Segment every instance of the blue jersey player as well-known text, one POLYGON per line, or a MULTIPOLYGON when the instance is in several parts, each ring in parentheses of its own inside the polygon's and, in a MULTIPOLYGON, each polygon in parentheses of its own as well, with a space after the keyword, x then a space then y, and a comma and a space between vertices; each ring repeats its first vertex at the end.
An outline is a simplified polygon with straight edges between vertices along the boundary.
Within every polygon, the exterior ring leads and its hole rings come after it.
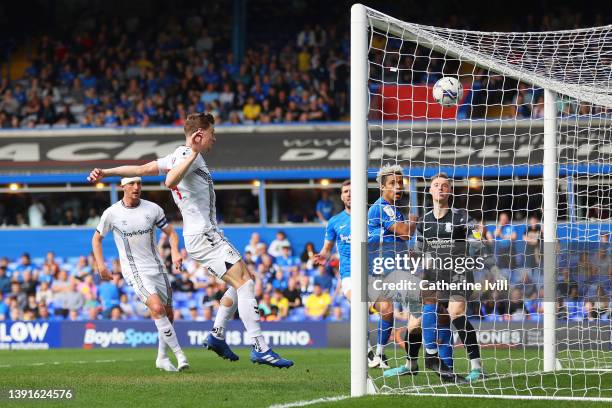
MULTIPOLYGON (((399 210, 396 204, 402 197, 404 188, 403 173, 400 165, 382 167, 376 177, 381 191, 381 196, 371 207, 368 213, 368 240, 370 244, 376 243, 387 244, 395 242, 399 244, 409 239, 416 229, 417 216, 411 216, 408 221, 399 210)), ((404 341, 407 357, 406 364, 384 372, 384 377, 390 377, 409 374, 414 375, 418 373, 417 361, 422 342, 422 326, 423 318, 420 312, 420 305, 414 305, 408 304, 408 323, 404 341)), ((451 333, 447 317, 434 310, 432 314, 434 329, 438 335, 437 339, 440 343, 440 359, 448 366, 452 366, 452 356, 451 333)), ((382 351, 389 338, 393 324, 393 307, 391 302, 383 299, 377 302, 377 310, 382 310, 378 333, 377 355, 384 361, 385 357, 382 351)), ((390 256, 394 256, 396 250, 405 250, 402 245, 392 245, 390 256)), ((449 374, 442 378, 450 381, 455 378, 453 374, 449 374)))
MULTIPOLYGON (((368 243, 389 243, 398 242, 405 247, 405 241, 409 240, 415 229, 416 225, 413 219, 407 220, 397 207, 396 202, 402 198, 404 188, 403 173, 400 165, 382 167, 377 175, 377 181, 380 188, 380 197, 370 208, 368 212, 368 243)), ((378 329, 376 352, 369 364, 370 368, 378 367, 383 368, 389 368, 384 352, 384 348, 388 341, 393 327, 393 304, 391 300, 378 298, 373 305, 380 314, 378 329)))
POLYGON ((315 262, 319 264, 324 264, 329 257, 335 243, 337 247, 340 261, 339 270, 341 281, 341 289, 346 299, 350 301, 350 202, 351 198, 350 193, 350 180, 345 180, 341 187, 341 199, 344 205, 344 210, 330 218, 327 225, 325 235, 325 241, 322 250, 315 257, 315 262))
MULTIPOLYGON (((347 180, 342 183, 341 190, 341 199, 344 205, 344 210, 329 219, 326 229, 325 236, 325 241, 323 247, 319 253, 315 255, 315 263, 320 264, 324 264, 328 259, 335 244, 336 244, 340 262, 339 270, 341 281, 341 290, 346 299, 350 302, 351 298, 350 257, 350 221, 351 199, 351 191, 350 180, 347 180)), ((374 352, 368 352, 368 357, 369 365, 374 357, 374 352)))

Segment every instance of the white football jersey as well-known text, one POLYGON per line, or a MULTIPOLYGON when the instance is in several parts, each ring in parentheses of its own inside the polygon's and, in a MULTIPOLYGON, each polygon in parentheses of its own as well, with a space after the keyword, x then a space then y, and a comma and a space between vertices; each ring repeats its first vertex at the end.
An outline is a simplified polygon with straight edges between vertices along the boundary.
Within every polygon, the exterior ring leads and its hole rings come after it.
MULTIPOLYGON (((215 204, 216 198, 212 178, 202 155, 198 155, 178 185, 172 189, 173 198, 180 210, 183 218, 183 236, 198 235, 208 231, 218 229, 216 218, 216 208, 215 204)), ((164 175, 189 157, 192 151, 190 147, 180 146, 172 153, 157 160, 160 175, 164 175)))
POLYGON ((137 282, 140 275, 155 275, 161 273, 166 273, 162 260, 157 250, 155 239, 155 228, 165 228, 168 223, 162 208, 152 202, 141 199, 139 205, 135 207, 126 207, 121 199, 103 212, 97 230, 103 237, 112 231, 118 251, 123 275, 130 282, 137 282))

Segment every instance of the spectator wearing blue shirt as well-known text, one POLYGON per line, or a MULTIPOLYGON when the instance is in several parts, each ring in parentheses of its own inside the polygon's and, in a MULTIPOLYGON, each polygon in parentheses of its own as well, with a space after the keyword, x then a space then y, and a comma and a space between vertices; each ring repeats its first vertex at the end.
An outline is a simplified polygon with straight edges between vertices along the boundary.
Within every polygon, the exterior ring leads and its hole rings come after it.
POLYGON ((270 277, 269 284, 267 292, 274 290, 279 290, 283 291, 288 287, 288 282, 286 276, 281 269, 277 269, 274 274, 270 277))
POLYGON ((205 104, 209 104, 216 100, 218 100, 220 95, 218 91, 217 91, 214 83, 208 83, 206 89, 202 94, 201 98, 199 99, 205 104))
POLYGON ((501 268, 511 268, 511 261, 513 246, 512 244, 517 240, 517 234, 515 228, 510 224, 510 220, 508 214, 504 212, 499 214, 497 226, 492 235, 489 231, 487 234, 487 239, 490 243, 494 243, 498 266, 501 268))
POLYGON ((328 272, 325 266, 321 265, 318 268, 318 274, 314 278, 314 285, 319 285, 323 290, 329 292, 327 293, 332 293, 333 280, 332 276, 328 272))
POLYGON ((31 273, 33 276, 37 277, 37 273, 36 268, 31 262, 30 255, 27 253, 23 253, 20 259, 20 263, 16 267, 12 274, 17 276, 18 280, 22 280, 23 273, 27 271, 31 273))
POLYGON ((104 281, 99 285, 98 289, 98 293, 103 309, 103 313, 106 318, 114 306, 118 306, 120 303, 120 292, 118 286, 121 275, 118 273, 113 273, 113 277, 112 281, 104 281))
POLYGON ((209 84, 211 83, 215 85, 219 85, 221 77, 220 76, 216 71, 215 68, 216 68, 214 63, 209 63, 207 67, 207 69, 203 75, 203 78, 205 82, 209 84))
POLYGON ((289 273, 289 270, 293 267, 300 265, 300 261, 296 257, 292 256, 291 251, 291 246, 285 243, 281 248, 281 255, 275 259, 275 262, 285 274, 289 273))
POLYGON ((316 213, 318 218, 321 222, 326 223, 331 217, 333 212, 334 206, 332 200, 329 199, 329 195, 328 191, 323 190, 321 194, 321 198, 317 201, 316 206, 316 213))
POLYGON ((11 287, 11 280, 7 275, 7 267, 4 265, 0 265, 0 294, 5 294, 9 292, 11 287))
POLYGON ((7 320, 9 315, 9 308, 5 301, 4 300, 4 295, 2 291, 0 291, 0 321, 7 320))
POLYGON ((226 61, 222 66, 224 71, 229 75, 227 76, 232 77, 238 73, 239 71, 238 65, 234 62, 234 58, 232 53, 228 53, 226 56, 226 61))

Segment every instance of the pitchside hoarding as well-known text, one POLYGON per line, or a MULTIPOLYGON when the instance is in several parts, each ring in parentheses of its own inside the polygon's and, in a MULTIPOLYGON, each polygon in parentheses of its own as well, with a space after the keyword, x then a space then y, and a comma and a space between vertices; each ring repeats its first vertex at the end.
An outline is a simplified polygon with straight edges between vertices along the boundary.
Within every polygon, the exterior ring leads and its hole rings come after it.
MULTIPOLYGON (((22 322, 0 322, 0 350, 71 348, 136 348, 157 347, 158 337, 153 321, 117 321, 100 320, 87 322, 22 322)), ((262 324, 263 334, 269 344, 275 347, 305 348, 350 347, 350 327, 348 322, 331 323, 323 322, 270 322, 262 324)), ((479 343, 484 347, 537 347, 542 345, 543 337, 542 323, 533 322, 500 322, 475 322, 479 343)), ((612 349, 612 329, 611 322, 587 323, 558 321, 556 335, 559 349, 569 348, 594 349, 612 349)), ((212 322, 195 322, 179 321, 174 324, 180 344, 184 347, 200 348, 212 326, 212 322)), ((234 347, 249 347, 250 343, 239 320, 228 323, 226 334, 227 343, 234 347)), ((375 333, 377 326, 371 325, 370 334, 375 333)), ((460 344, 459 339, 455 337, 455 343, 460 344)))
MULTIPOLYGON (((61 347, 82 348, 120 348, 153 347, 157 345, 157 330, 152 321, 101 321, 86 322, 64 322, 58 323, 61 327, 61 347)), ((280 322, 278 323, 262 323, 262 334, 270 345, 274 347, 299 347, 316 348, 327 347, 327 325, 323 323, 307 322, 302 323, 280 322)), ((185 347, 201 347, 209 332, 212 328, 212 322, 194 322, 180 321, 173 324, 180 344, 185 347)), ((252 345, 240 321, 229 322, 226 331, 226 340, 230 346, 245 347, 252 345)))
POLYGON ((62 347, 61 340, 62 327, 58 322, 32 321, 5 321, 0 323, 0 350, 16 350, 23 349, 38 350, 62 347))

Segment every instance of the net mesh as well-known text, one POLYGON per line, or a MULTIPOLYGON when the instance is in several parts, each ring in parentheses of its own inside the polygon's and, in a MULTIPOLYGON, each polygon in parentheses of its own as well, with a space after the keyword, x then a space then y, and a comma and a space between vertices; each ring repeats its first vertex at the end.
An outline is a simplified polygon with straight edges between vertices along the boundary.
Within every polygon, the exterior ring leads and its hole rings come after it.
MULTIPOLYGON (((445 382, 425 367, 421 349, 418 375, 405 375, 378 367, 369 369, 369 376, 380 391, 391 392, 612 398, 612 350, 611 335, 612 254, 608 246, 608 234, 611 229, 612 111, 612 26, 558 32, 494 33, 455 30, 407 23, 369 9, 369 178, 384 165, 401 165, 406 177, 404 199, 393 203, 401 212, 422 218, 433 207, 429 192, 430 176, 443 171, 452 179, 452 208, 467 210, 483 245, 484 269, 474 272, 475 282, 508 281, 507 289, 485 289, 475 292, 467 303, 467 316, 476 329, 486 378, 467 384, 445 382), (544 132, 544 88, 556 91, 558 161, 559 169, 556 243, 542 244, 544 132), (545 373, 543 367, 543 303, 555 301, 556 323, 557 371, 545 373), (443 107, 432 97, 432 86, 444 76, 457 77, 463 86, 463 95, 456 106, 443 107), (545 251, 554 251, 557 261, 555 299, 544 299, 542 258, 545 251)), ((405 348, 408 323, 420 320, 421 304, 394 299, 391 338, 384 348, 389 370, 409 364, 405 348)), ((453 328, 453 366, 459 379, 471 372, 471 363, 457 333, 453 328)), ((369 336, 373 353, 381 331, 377 327, 382 314, 371 310, 369 336)), ((368 197, 370 207, 382 196, 378 184, 370 182, 368 197)), ((396 251, 411 253, 415 240, 412 236, 407 247, 396 251)), ((386 229, 382 235, 394 235, 386 229)))

